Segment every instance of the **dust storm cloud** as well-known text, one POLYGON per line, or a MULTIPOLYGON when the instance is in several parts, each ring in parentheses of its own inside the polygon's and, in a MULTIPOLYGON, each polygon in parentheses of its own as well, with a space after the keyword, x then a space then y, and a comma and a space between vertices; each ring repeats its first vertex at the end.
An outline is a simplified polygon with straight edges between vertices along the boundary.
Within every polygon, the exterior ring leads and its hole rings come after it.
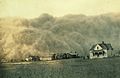
POLYGON ((88 54, 90 47, 94 44, 101 41, 110 42, 116 50, 119 50, 120 43, 119 38, 120 40, 120 30, 119 32, 120 26, 120 14, 105 14, 96 16, 76 15, 66 15, 62 17, 54 17, 51 15, 47 14, 43 14, 38 17, 33 19, 27 19, 23 18, 13 17, 0 18, 0 57, 2 58, 9 59, 7 60, 15 59, 19 60, 23 59, 29 55, 35 55, 44 56, 50 53, 55 53, 75 51, 79 52, 81 55, 85 55, 88 54))

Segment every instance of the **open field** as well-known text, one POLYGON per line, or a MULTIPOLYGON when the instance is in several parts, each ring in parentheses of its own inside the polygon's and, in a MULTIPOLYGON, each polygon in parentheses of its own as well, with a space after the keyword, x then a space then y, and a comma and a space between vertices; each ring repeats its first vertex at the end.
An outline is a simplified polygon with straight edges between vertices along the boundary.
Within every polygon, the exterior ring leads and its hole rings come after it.
POLYGON ((46 61, 37 62, 23 63, 12 63, 2 64, 0 68, 0 78, 120 78, 120 57, 116 57, 114 58, 98 59, 89 60, 73 59, 62 60, 48 61, 44 62, 46 61))

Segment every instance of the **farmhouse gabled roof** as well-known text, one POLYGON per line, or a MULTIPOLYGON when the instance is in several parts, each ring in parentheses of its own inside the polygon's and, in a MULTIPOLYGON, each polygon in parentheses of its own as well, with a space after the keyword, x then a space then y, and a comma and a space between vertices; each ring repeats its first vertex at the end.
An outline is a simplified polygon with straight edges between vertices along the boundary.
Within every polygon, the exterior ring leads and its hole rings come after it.
POLYGON ((94 49, 97 44, 96 44, 92 46, 90 50, 94 50, 94 49))
POLYGON ((102 43, 93 45, 91 49, 89 50, 94 50, 94 49, 97 45, 101 46, 102 49, 111 50, 113 50, 112 46, 109 42, 109 44, 107 44, 103 42, 102 43))

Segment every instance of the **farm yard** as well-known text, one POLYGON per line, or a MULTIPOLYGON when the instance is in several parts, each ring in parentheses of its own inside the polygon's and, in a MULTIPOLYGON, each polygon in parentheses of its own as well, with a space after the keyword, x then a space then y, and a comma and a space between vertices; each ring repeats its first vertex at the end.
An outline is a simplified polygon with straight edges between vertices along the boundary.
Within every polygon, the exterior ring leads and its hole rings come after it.
POLYGON ((120 78, 120 61, 120 57, 111 57, 113 58, 96 59, 89 60, 91 59, 83 60, 80 59, 80 58, 59 60, 46 61, 34 62, 27 62, 11 63, 6 63, 1 65, 0 68, 0 78, 120 78))

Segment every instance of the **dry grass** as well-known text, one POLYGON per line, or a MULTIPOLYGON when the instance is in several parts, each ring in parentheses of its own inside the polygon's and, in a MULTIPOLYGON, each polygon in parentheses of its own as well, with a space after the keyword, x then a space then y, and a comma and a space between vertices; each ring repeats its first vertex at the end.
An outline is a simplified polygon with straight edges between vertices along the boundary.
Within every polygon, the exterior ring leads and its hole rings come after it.
POLYGON ((119 57, 117 58, 111 58, 103 59, 87 60, 73 59, 65 60, 59 61, 61 60, 55 61, 40 62, 36 62, 29 64, 4 64, 4 69, 2 66, 1 69, 0 74, 0 78, 120 78, 120 59, 119 57))

